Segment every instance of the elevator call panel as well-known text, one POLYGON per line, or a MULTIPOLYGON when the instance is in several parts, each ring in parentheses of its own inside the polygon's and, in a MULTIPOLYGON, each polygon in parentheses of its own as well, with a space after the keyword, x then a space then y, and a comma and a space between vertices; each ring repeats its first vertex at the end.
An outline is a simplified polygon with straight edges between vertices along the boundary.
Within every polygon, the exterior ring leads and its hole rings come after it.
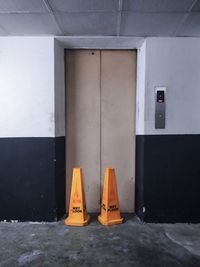
POLYGON ((165 124, 166 102, 166 87, 156 87, 155 90, 155 128, 158 129, 165 129, 165 124))

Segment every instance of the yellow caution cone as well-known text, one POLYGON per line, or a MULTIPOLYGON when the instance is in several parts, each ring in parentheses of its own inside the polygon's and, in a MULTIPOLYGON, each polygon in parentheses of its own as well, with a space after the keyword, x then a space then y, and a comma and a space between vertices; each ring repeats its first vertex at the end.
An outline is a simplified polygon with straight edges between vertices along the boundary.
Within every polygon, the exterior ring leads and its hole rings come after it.
POLYGON ((117 187, 116 181, 115 170, 112 168, 106 168, 105 176, 104 181, 103 193, 101 209, 101 213, 98 217, 99 222, 104 225, 109 225, 118 224, 122 223, 123 218, 121 218, 121 217, 119 209, 119 205, 117 187))
POLYGON ((82 169, 80 168, 74 168, 73 171, 72 183, 70 201, 69 209, 69 213, 67 218, 65 221, 65 225, 76 226, 83 226, 87 225, 89 221, 89 217, 86 210, 85 196, 84 191, 83 180, 82 169))

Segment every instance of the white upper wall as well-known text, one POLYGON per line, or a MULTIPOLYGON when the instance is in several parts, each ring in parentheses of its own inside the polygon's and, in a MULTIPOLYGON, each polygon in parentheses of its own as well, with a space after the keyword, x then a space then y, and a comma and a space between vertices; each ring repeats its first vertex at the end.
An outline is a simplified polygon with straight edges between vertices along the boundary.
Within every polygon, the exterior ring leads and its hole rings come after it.
MULTIPOLYGON (((1 95, 0 100, 0 137, 48 137, 61 136, 65 135, 65 100, 64 47, 72 47, 69 43, 71 39, 67 38, 67 46, 60 40, 54 40, 54 37, 0 37, 0 91, 1 95)), ((200 96, 200 55, 199 51, 200 45, 200 38, 147 38, 143 45, 138 51, 137 96, 137 134, 200 134, 200 106, 199 102, 200 96), (167 86, 166 109, 166 129, 160 130, 155 130, 155 95, 154 90, 155 86, 167 86)), ((104 48, 103 44, 107 46, 111 39, 107 38, 103 41, 103 36, 100 40, 101 46, 98 42, 99 38, 94 39, 98 48, 104 48)), ((112 40, 112 47, 119 43, 121 39, 116 38, 116 40, 112 40)), ((90 44, 90 38, 84 40, 85 46, 90 44)), ((73 45, 76 40, 72 37, 73 45)), ((81 40, 77 40, 77 44, 81 40)))
POLYGON ((200 134, 200 52, 200 38, 147 38, 146 45, 146 77, 145 100, 145 134, 200 134), (154 92, 155 86, 167 86, 166 99, 166 129, 159 130, 155 129, 155 96, 154 92))
POLYGON ((146 75, 145 77, 146 71, 146 41, 144 41, 140 48, 137 51, 137 65, 136 90, 136 135, 142 135, 144 134, 144 130, 145 122, 144 124, 145 110, 145 89, 146 75))
POLYGON ((64 53, 64 48, 63 44, 59 41, 55 39, 54 46, 54 50, 55 70, 55 120, 55 135, 56 137, 61 136, 65 136, 65 65, 64 58, 65 60, 64 53))
POLYGON ((53 137, 55 134, 54 119, 54 37, 0 37, 0 96, 0 137, 53 137))

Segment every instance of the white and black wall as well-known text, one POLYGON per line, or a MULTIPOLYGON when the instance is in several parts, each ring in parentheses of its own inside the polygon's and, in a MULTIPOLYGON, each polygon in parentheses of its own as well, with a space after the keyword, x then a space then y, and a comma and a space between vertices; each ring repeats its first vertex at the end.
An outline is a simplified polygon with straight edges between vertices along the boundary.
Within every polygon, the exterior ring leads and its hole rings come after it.
POLYGON ((65 212, 65 87, 64 48, 118 48, 138 48, 137 69, 136 154, 136 212, 142 220, 154 222, 200 222, 200 214, 198 206, 200 199, 199 189, 200 185, 200 103, 200 56, 199 52, 200 44, 200 38, 148 38, 144 41, 140 38, 77 38, 32 37, 0 37, 0 109, 1 113, 0 120, 0 220, 25 220, 50 221, 61 218, 65 212), (166 128, 161 130, 155 129, 155 86, 166 86, 166 128))
POLYGON ((60 117, 55 115, 55 91, 56 87, 55 74, 55 46, 53 37, 5 37, 0 39, 0 93, 1 91, 0 104, 1 113, 0 120, 0 220, 26 220, 51 221, 56 219, 63 215, 65 211, 65 207, 64 192, 65 188, 64 151, 64 132, 57 130, 57 123, 54 122, 60 117))
POLYGON ((200 202, 200 196, 199 192, 200 184, 200 103, 200 39, 196 38, 148 38, 146 41, 146 51, 145 60, 146 64, 145 81, 144 124, 142 130, 137 136, 137 143, 136 200, 136 208, 137 212, 142 219, 148 222, 200 222, 200 211, 198 205, 200 202), (155 129, 155 86, 166 86, 166 129, 155 129))

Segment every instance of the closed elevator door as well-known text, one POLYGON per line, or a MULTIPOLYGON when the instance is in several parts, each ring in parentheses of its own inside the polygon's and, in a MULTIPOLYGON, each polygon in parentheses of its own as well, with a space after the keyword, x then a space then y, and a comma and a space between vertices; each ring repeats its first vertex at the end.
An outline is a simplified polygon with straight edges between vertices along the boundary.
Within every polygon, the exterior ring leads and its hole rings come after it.
POLYGON ((113 167, 116 171, 120 204, 120 208, 122 212, 134 212, 135 186, 135 95, 136 73, 136 51, 127 50, 67 50, 66 55, 66 187, 66 200, 68 209, 71 185, 72 171, 73 167, 82 167, 84 176, 84 184, 87 208, 88 212, 99 212, 104 173, 106 167, 113 167))

